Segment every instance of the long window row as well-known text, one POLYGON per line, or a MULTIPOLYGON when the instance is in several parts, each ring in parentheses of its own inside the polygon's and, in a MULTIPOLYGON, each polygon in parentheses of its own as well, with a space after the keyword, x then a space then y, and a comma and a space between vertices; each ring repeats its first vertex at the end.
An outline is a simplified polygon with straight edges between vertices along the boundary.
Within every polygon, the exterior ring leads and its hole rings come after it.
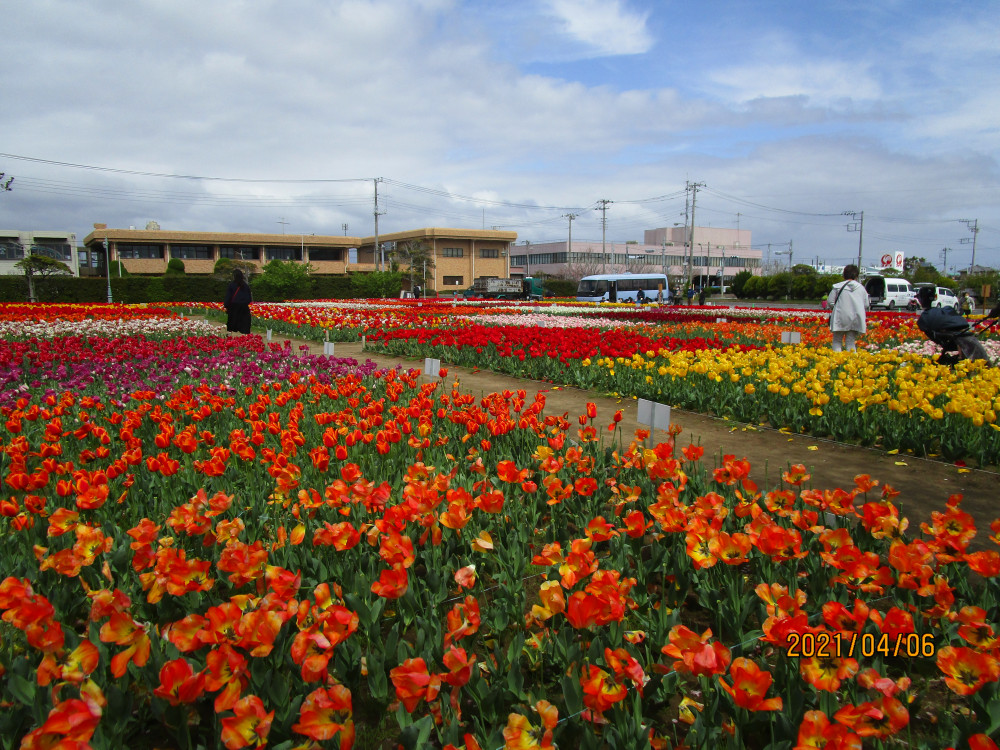
MULTIPOLYGON (((567 263, 600 263, 605 261, 600 251, 591 253, 574 252, 569 254, 565 253, 544 253, 528 255, 511 255, 511 263, 515 266, 567 263)), ((689 259, 683 255, 664 255, 656 253, 610 253, 606 253, 606 262, 615 265, 644 265, 654 267, 663 265, 674 266, 686 266, 689 259)), ((761 259, 735 256, 725 258, 725 267, 730 268, 755 268, 761 265, 761 259)), ((719 267, 723 259, 717 256, 694 256, 690 260, 694 267, 719 267)))
MULTIPOLYGON (((301 247, 269 246, 262 249, 254 246, 221 246, 218 251, 218 257, 238 260, 259 261, 263 258, 269 261, 274 259, 299 261, 303 259, 301 247)), ((118 256, 123 259, 165 259, 165 246, 158 244, 138 243, 117 243, 118 256)), ((170 250, 170 258, 186 259, 214 260, 215 256, 213 247, 205 245, 171 245, 170 250)), ((317 261, 341 261, 344 257, 344 248, 307 248, 309 259, 317 261)), ((4 259, 3 248, 0 244, 0 259, 4 259)))
POLYGON ((24 248, 18 240, 2 240, 0 243, 0 260, 19 260, 24 258, 24 248))
MULTIPOLYGON (((46 256, 64 262, 73 261, 73 249, 70 244, 63 242, 49 241, 51 242, 37 241, 30 245, 30 254, 46 256)), ((19 240, 11 239, 2 239, 0 243, 0 260, 19 260, 24 258, 26 254, 25 247, 19 240)))

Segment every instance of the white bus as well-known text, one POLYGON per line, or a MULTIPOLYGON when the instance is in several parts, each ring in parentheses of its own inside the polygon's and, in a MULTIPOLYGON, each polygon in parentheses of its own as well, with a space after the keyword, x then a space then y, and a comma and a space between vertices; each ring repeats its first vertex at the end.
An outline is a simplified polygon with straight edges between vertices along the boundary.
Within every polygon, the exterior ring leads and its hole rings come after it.
POLYGON ((620 274, 601 274, 584 277, 579 283, 576 300, 582 302, 635 302, 641 289, 646 302, 657 302, 662 289, 662 302, 668 302, 670 295, 669 283, 666 274, 647 274, 624 273, 620 274))

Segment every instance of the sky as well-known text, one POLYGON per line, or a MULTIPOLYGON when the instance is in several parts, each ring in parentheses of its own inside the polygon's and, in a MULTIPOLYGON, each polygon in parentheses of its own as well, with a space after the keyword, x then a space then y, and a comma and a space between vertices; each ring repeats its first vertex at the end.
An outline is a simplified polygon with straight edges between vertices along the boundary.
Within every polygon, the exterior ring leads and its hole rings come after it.
POLYGON ((11 191, 0 194, 0 229, 76 231, 80 242, 96 222, 143 229, 150 220, 169 230, 373 235, 377 186, 380 233, 430 226, 513 230, 532 244, 566 239, 571 213, 573 240, 601 241, 600 201, 607 200, 607 240, 643 242, 643 230, 685 223, 689 183, 697 183, 696 225, 750 229, 753 244, 774 260, 792 244, 794 261, 851 262, 861 249, 866 265, 893 251, 925 258, 942 270, 959 270, 975 263, 1000 267, 1000 11, 996 0, 837 0, 700 0, 129 0, 8 0, 0 8, 5 37, 0 79, 0 172, 14 178, 11 191))

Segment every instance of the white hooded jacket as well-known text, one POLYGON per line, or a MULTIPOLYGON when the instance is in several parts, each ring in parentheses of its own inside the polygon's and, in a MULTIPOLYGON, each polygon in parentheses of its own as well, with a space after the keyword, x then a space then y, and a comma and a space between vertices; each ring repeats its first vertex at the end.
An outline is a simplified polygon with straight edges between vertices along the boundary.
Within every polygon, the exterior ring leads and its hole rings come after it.
POLYGON ((866 313, 869 309, 870 305, 868 294, 863 285, 854 279, 849 279, 834 285, 828 297, 828 303, 831 307, 830 328, 834 331, 856 331, 860 333, 866 332, 866 313))

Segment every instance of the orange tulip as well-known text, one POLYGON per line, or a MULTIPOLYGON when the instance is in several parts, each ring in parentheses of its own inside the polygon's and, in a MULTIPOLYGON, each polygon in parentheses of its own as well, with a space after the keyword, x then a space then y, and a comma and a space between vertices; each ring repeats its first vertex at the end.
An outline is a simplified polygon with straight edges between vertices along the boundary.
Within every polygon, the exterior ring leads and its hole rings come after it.
POLYGON ((862 750, 862 739, 843 725, 831 723, 826 715, 822 711, 813 710, 806 712, 800 725, 795 750, 862 750))
POLYGON ((431 675, 428 671, 426 663, 423 658, 409 658, 400 665, 390 670, 390 677, 394 685, 397 698, 402 701, 407 711, 412 713, 421 700, 432 701, 436 698, 440 690, 441 679, 436 675, 431 675))
POLYGON ((474 596, 467 595, 463 602, 455 604, 446 616, 447 628, 444 638, 444 643, 446 647, 452 643, 477 632, 481 624, 481 616, 479 602, 474 596))
POLYGON ((166 662, 159 672, 160 684, 154 690, 154 695, 168 701, 173 706, 192 703, 199 698, 204 691, 205 676, 203 672, 195 673, 190 664, 184 659, 180 658, 166 662))
POLYGON ((859 669, 859 664, 857 660, 852 658, 837 658, 832 655, 819 656, 814 654, 800 658, 799 671, 804 680, 818 690, 835 692, 840 688, 841 682, 855 675, 859 669))
POLYGON ((261 699, 255 695, 249 695, 237 702, 233 708, 235 716, 222 719, 222 727, 221 738, 227 750, 239 750, 246 747, 257 748, 266 746, 274 715, 274 711, 266 712, 261 699))
POLYGON ((593 711, 599 714, 607 710, 627 696, 627 690, 625 686, 616 683, 614 679, 605 671, 594 665, 587 665, 581 678, 584 704, 593 711))
POLYGON ((979 652, 967 647, 945 646, 937 652, 937 666, 945 676, 945 682, 952 691, 960 695, 970 695, 977 692, 987 683, 997 681, 1000 676, 1000 663, 995 655, 979 652))
POLYGON ((315 690, 306 697, 300 709, 298 723, 292 726, 292 731, 317 741, 329 740, 336 736, 339 731, 341 735, 341 745, 344 746, 344 741, 353 738, 354 732, 353 723, 350 719, 352 712, 352 697, 349 689, 339 683, 328 687, 322 687, 315 690))
POLYGON ((405 594, 408 588, 408 578, 407 571, 401 567, 394 567, 381 572, 379 580, 372 583, 371 588, 372 592, 381 597, 389 599, 395 599, 399 598, 405 594))
POLYGON ((218 648, 214 649, 207 654, 205 659, 206 663, 205 689, 212 692, 221 691, 214 701, 214 710, 218 713, 231 709, 237 702, 242 691, 249 682, 247 675, 247 662, 245 658, 228 644, 223 644, 218 648))
POLYGON ((835 712, 834 719, 861 737, 887 737, 898 732, 909 723, 909 713, 899 700, 884 695, 875 701, 861 704, 857 706, 848 705, 835 712))
POLYGON ((113 612, 109 620, 101 627, 99 635, 101 641, 127 646, 125 650, 115 655, 111 660, 111 672, 116 677, 122 677, 127 670, 128 663, 132 662, 140 667, 146 664, 150 655, 151 643, 145 627, 140 625, 127 612, 113 612))
POLYGON ((686 672, 697 675, 725 674, 731 660, 731 653, 729 649, 717 641, 709 643, 713 631, 707 629, 699 636, 684 625, 674 625, 668 636, 670 643, 661 649, 663 653, 676 659, 672 667, 679 672, 686 672))
POLYGON ((719 685, 730 695, 737 706, 753 711, 766 711, 781 710, 783 703, 781 696, 765 700, 764 696, 772 683, 773 678, 770 672, 760 669, 756 663, 743 657, 739 657, 732 662, 730 671, 733 681, 732 686, 723 679, 719 678, 719 685))
POLYGON ((465 566, 457 570, 454 575, 455 582, 462 588, 472 588, 476 582, 476 575, 475 566, 469 565, 470 566, 465 566))
POLYGON ((468 656, 465 650, 452 645, 445 652, 442 658, 443 665, 450 671, 439 674, 441 680, 454 687, 461 687, 469 681, 476 660, 475 656, 468 656))

